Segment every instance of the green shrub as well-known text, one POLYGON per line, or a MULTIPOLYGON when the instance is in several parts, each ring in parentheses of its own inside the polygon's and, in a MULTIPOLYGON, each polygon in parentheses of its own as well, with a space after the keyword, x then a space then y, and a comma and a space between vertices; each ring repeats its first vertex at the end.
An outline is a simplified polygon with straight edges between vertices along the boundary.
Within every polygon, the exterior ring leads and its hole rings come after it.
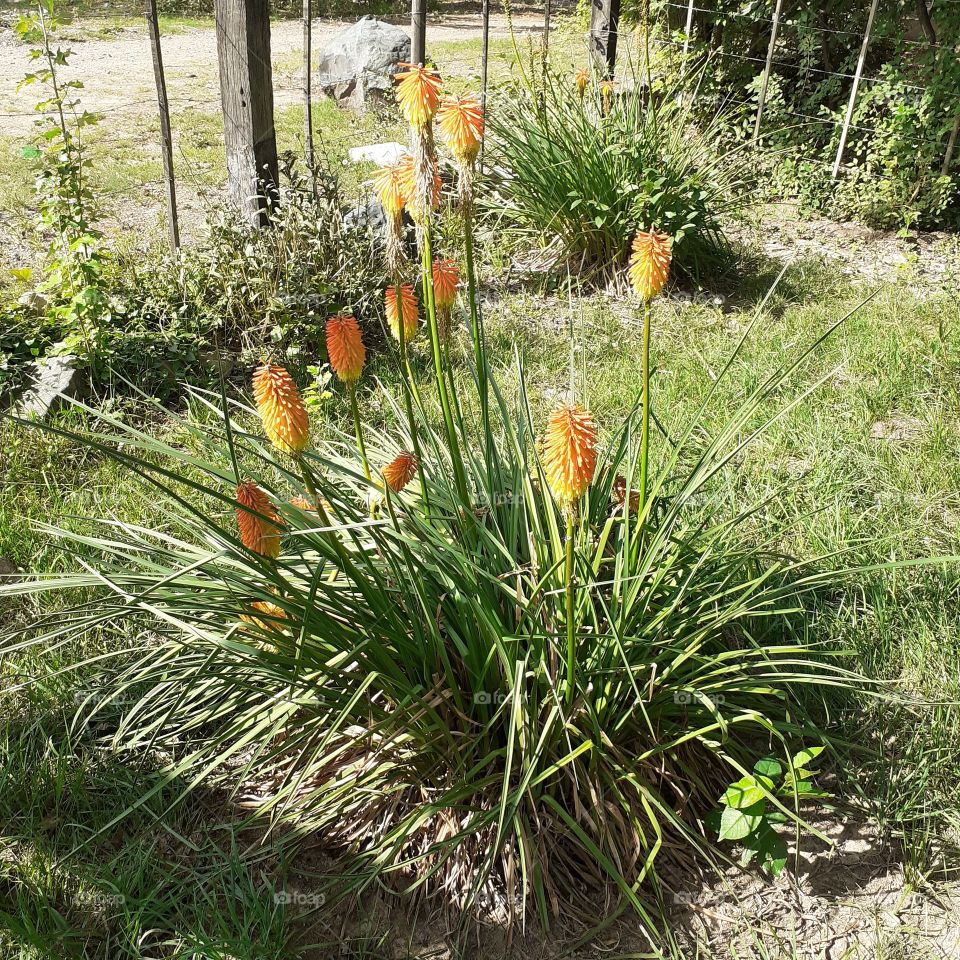
POLYGON ((682 272, 697 277, 723 264, 728 254, 722 219, 736 213, 743 203, 740 146, 723 151, 716 149, 722 117, 698 126, 679 98, 682 88, 664 92, 654 107, 648 103, 638 77, 614 92, 608 115, 604 115, 603 96, 594 80, 581 100, 571 77, 549 76, 543 91, 518 86, 499 98, 491 114, 490 164, 494 167, 488 207, 504 216, 507 225, 558 247, 560 255, 580 268, 608 272, 622 266, 635 230, 655 228, 673 236, 675 264, 682 272))
MULTIPOLYGON (((524 396, 509 403, 493 383, 495 436, 480 450, 472 432, 458 428, 470 508, 460 499, 446 435, 416 406, 413 418, 424 455, 421 478, 370 513, 376 485, 366 480, 350 434, 333 433, 300 460, 288 460, 236 423, 189 425, 190 452, 174 448, 108 416, 86 442, 152 481, 163 500, 163 529, 95 519, 84 535, 59 531, 67 550, 79 539, 99 553, 96 572, 0 588, 0 595, 80 588, 100 591, 96 599, 33 627, 36 644, 56 644, 103 623, 129 637, 147 625, 150 640, 102 693, 106 707, 129 703, 113 742, 114 750, 169 749, 169 772, 192 782, 238 784, 260 814, 288 824, 296 838, 320 831, 342 851, 331 894, 341 895, 377 882, 444 895, 455 907, 515 920, 527 912, 545 924, 604 910, 602 892, 627 903, 654 927, 650 895, 661 859, 678 845, 709 855, 716 851, 703 819, 731 779, 748 775, 759 750, 787 757, 796 740, 821 739, 801 691, 848 683, 844 671, 809 640, 800 614, 822 588, 835 593, 845 576, 825 560, 797 561, 778 552, 782 530, 762 524, 766 503, 734 504, 715 481, 771 423, 806 396, 803 391, 770 410, 807 351, 764 378, 718 431, 709 430, 711 401, 739 356, 738 346, 690 423, 675 425, 675 446, 659 448, 643 513, 631 509, 641 460, 639 415, 607 431, 594 482, 575 514, 558 510, 536 450, 534 418, 524 396), (236 533, 234 487, 243 476, 256 476, 282 515, 286 535, 277 561, 245 549, 236 533), (294 495, 328 503, 325 517, 290 502, 294 495), (575 668, 564 668, 568 635, 574 639, 575 668)), ((366 450, 375 466, 414 441, 402 428, 375 433, 368 425, 366 450)), ((760 787, 771 808, 794 818, 793 799, 760 787)))

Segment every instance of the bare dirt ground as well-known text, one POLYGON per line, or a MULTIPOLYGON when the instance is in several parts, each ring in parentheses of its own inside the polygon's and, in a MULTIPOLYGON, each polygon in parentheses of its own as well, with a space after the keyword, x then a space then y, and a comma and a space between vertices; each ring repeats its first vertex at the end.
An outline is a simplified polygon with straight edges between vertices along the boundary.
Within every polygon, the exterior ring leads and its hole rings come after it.
MULTIPOLYGON (((114 38, 87 40, 71 38, 78 32, 68 33, 73 54, 70 61, 70 76, 83 81, 83 108, 113 117, 155 117, 157 108, 149 42, 143 27, 120 29, 114 38)), ((206 105, 213 111, 220 103, 215 30, 211 27, 181 28, 161 39, 169 99, 174 109, 187 105, 206 105)), ((0 20, 0 132, 17 137, 30 133, 35 119, 27 98, 16 92, 17 83, 30 68, 27 48, 16 40, 9 25, 0 20)), ((459 15, 428 23, 427 44, 481 38, 480 17, 459 15)), ((302 28, 299 21, 280 21, 272 24, 271 39, 275 69, 292 52, 302 51, 302 28)), ((300 102, 301 89, 298 78, 276 69, 274 94, 276 106, 281 107, 300 102)), ((314 21, 314 47, 319 51, 352 21, 314 21)), ((524 13, 513 18, 515 30, 520 33, 542 29, 542 18, 524 13)), ((510 36, 504 16, 491 16, 491 39, 498 39, 510 36)))

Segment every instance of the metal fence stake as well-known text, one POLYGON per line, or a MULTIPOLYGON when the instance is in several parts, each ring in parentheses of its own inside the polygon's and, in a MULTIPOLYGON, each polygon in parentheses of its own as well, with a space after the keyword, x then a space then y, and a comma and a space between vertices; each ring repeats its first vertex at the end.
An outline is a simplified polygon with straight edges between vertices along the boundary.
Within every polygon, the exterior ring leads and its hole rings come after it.
POLYGON ((173 163, 172 136, 168 102, 160 43, 159 27, 156 0, 145 0, 145 14, 150 39, 158 102, 161 133, 161 147, 167 198, 168 229, 171 248, 171 252, 176 255, 180 247, 180 239, 173 163))
POLYGON ((777 0, 773 16, 771 33, 762 80, 753 135, 753 143, 758 142, 762 118, 768 87, 769 80, 778 32, 779 23, 782 6, 782 0, 777 0))
POLYGON ((840 142, 832 171, 832 179, 836 180, 840 167, 855 106, 856 98, 868 48, 870 36, 879 0, 872 0, 859 56, 854 76, 852 88, 842 129, 840 142))
POLYGON ((303 0, 303 87, 305 118, 304 131, 306 159, 311 178, 313 174, 315 162, 314 157, 314 142, 312 112, 312 89, 311 85, 312 55, 312 0, 303 0))

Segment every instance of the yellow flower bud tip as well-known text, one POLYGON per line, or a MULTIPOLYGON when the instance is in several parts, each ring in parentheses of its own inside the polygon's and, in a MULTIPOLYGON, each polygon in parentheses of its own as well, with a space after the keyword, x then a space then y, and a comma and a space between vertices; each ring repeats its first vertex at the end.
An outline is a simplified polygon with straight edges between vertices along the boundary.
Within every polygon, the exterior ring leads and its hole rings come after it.
POLYGON ((576 70, 575 75, 575 82, 577 89, 582 96, 584 94, 589 82, 590 77, 589 70, 581 67, 576 70))
POLYGON ((391 462, 384 467, 382 471, 384 479, 388 485, 395 493, 399 493, 406 487, 416 474, 418 464, 416 456, 408 451, 401 451, 391 462))
POLYGON ((291 376, 283 366, 266 363, 255 371, 253 378, 254 399, 268 438, 281 451, 292 454, 300 453, 309 443, 310 436, 308 416, 299 392, 291 376))
POLYGON ((237 504, 236 517, 241 541, 245 547, 255 553, 275 559, 279 556, 282 522, 265 492, 252 480, 246 480, 238 486, 236 493, 237 504))
POLYGON ((338 315, 328 319, 326 327, 326 343, 330 365, 340 380, 347 384, 356 382, 359 378, 365 363, 365 350, 359 325, 354 317, 349 315, 338 315))
POLYGON ((387 288, 385 294, 386 313, 389 326, 395 338, 399 340, 400 336, 400 314, 402 314, 404 339, 408 344, 416 334, 419 320, 418 313, 418 303, 411 284, 403 284, 401 288, 399 312, 398 308, 396 288, 392 286, 387 288))
POLYGON ((407 122, 417 130, 423 130, 431 123, 439 106, 442 89, 442 83, 439 73, 432 69, 419 65, 400 63, 401 70, 394 75, 398 85, 396 93, 399 106, 407 122))
POLYGON ((543 465, 547 480, 555 499, 561 508, 568 509, 582 497, 592 481, 596 467, 597 430, 591 413, 578 405, 563 404, 551 415, 543 445, 543 465))
POLYGON ((435 301, 438 310, 450 310, 455 302, 460 279, 458 265, 451 259, 442 259, 433 261, 432 270, 435 301))
POLYGON ((438 114, 438 125, 450 152, 458 161, 470 163, 477 157, 481 147, 484 130, 483 110, 478 100, 474 96, 456 97, 450 96, 443 99, 438 114))
POLYGON ((289 620, 283 608, 270 601, 256 601, 251 604, 251 609, 262 616, 247 614, 240 615, 241 621, 257 627, 265 633, 282 633, 284 628, 282 621, 289 620))
POLYGON ((638 231, 634 239, 629 267, 629 276, 631 284, 644 302, 648 302, 661 292, 668 279, 672 257, 671 250, 671 241, 668 235, 654 231, 638 231))

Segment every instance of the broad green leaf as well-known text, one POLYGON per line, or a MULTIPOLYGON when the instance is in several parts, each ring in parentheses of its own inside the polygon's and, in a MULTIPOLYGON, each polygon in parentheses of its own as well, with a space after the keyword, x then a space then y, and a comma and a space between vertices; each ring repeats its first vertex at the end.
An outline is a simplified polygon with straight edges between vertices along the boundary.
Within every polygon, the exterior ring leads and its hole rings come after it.
POLYGON ((756 830, 762 822, 765 805, 764 800, 745 809, 739 809, 732 807, 725 807, 722 812, 720 829, 718 835, 718 840, 743 840, 756 830))

